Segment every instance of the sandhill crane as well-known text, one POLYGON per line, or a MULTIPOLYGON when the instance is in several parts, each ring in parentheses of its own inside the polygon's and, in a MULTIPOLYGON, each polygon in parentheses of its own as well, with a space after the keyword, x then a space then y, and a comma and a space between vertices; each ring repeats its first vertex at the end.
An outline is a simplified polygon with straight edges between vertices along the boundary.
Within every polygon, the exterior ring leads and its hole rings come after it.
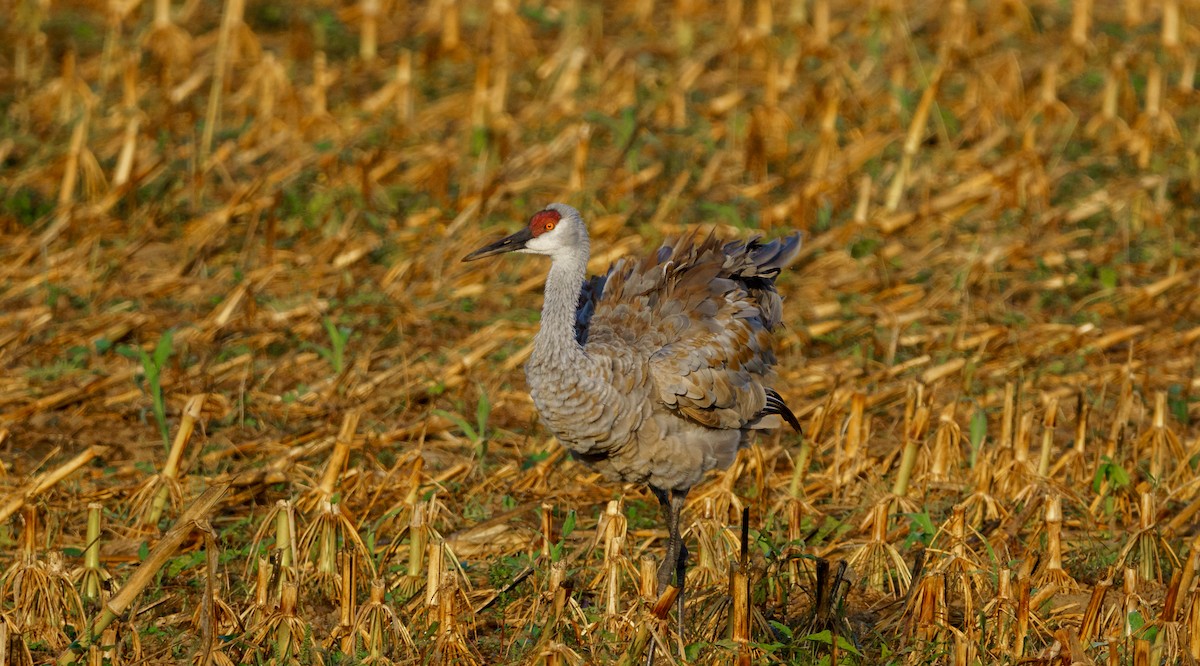
POLYGON ((713 236, 687 235, 649 257, 618 259, 604 275, 585 279, 591 243, 580 213, 571 206, 554 202, 532 216, 524 229, 464 256, 464 262, 508 252, 543 254, 551 258, 540 325, 525 369, 531 396, 543 421, 574 457, 613 480, 647 484, 663 507, 669 533, 666 555, 658 571, 659 595, 677 575, 679 625, 683 627, 683 595, 687 550, 680 533, 680 515, 687 493, 709 470, 728 468, 740 448, 749 444, 757 431, 780 427, 782 419, 799 431, 797 419, 769 383, 775 361, 771 331, 780 323, 782 304, 773 279, 799 254, 799 234, 771 242, 720 242, 713 236))

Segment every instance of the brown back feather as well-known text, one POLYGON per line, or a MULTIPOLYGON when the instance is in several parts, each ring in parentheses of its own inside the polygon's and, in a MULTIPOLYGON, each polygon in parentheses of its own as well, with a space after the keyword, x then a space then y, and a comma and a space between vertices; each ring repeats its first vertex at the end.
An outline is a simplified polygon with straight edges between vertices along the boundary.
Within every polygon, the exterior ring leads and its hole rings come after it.
POLYGON ((681 415, 712 428, 744 428, 766 414, 780 414, 767 386, 775 359, 771 331, 781 322, 782 302, 774 286, 774 278, 798 256, 799 236, 795 235, 767 243, 757 241, 722 243, 712 234, 702 237, 694 232, 642 259, 625 258, 615 263, 604 278, 594 278, 581 293, 580 307, 582 339, 590 345, 631 347, 650 364, 658 400, 681 415))

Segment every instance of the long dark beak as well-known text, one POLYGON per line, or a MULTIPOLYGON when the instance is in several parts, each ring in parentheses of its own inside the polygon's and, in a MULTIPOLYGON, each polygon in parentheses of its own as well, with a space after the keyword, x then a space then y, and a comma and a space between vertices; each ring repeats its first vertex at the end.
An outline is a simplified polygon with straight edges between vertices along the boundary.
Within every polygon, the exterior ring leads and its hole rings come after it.
POLYGON ((463 257, 462 261, 471 261, 487 257, 523 249, 527 242, 533 238, 530 228, 526 226, 515 233, 498 241, 480 248, 463 257))

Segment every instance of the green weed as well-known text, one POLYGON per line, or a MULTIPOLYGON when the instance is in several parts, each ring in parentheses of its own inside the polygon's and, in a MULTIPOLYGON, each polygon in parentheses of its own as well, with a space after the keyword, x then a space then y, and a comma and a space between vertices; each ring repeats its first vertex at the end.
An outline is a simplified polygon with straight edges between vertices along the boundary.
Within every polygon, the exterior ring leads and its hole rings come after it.
POLYGON ((165 447, 170 447, 169 430, 166 418, 166 406, 161 384, 162 372, 173 351, 172 344, 173 332, 169 330, 163 332, 152 354, 148 354, 142 347, 119 345, 116 350, 121 355, 140 362, 143 373, 140 380, 144 380, 145 386, 141 387, 151 396, 153 412, 165 447))

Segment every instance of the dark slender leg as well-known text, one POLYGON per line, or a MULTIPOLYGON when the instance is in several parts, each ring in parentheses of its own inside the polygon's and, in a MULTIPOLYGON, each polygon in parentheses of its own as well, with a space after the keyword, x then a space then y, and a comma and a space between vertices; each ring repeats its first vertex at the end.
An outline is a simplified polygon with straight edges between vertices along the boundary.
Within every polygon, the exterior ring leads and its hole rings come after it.
MULTIPOLYGON (((686 491, 671 491, 668 512, 668 526, 672 548, 675 558, 676 585, 679 590, 677 601, 677 616, 678 630, 682 638, 684 625, 685 588, 686 566, 689 553, 681 535, 680 525, 682 512, 686 496, 686 491)), ((670 560, 663 562, 667 564, 670 560)))
MULTIPOLYGON (((670 540, 668 540, 668 547, 666 555, 663 562, 660 566, 658 573, 658 584, 657 593, 660 597, 665 590, 670 581, 670 576, 669 569, 666 568, 670 561, 670 553, 671 547, 670 540), (664 570, 667 571, 664 581, 664 570)), ((652 486, 649 487, 660 503, 668 522, 668 527, 670 523, 669 502, 669 493, 652 486)), ((645 666, 653 666, 656 649, 656 642, 652 638, 646 652, 645 666)))
POLYGON ((678 555, 677 544, 675 537, 676 530, 673 526, 671 504, 671 492, 652 487, 650 488, 659 501, 662 508, 669 534, 666 551, 658 571, 658 595, 662 595, 671 581, 678 555))
POLYGON ((677 599, 677 616, 680 635, 682 638, 684 622, 684 584, 686 573, 686 566, 689 554, 686 544, 680 539, 679 553, 677 561, 676 575, 678 583, 679 593, 677 599))
MULTIPOLYGON (((658 594, 662 594, 670 584, 674 573, 679 593, 677 599, 677 615, 678 631, 682 637, 684 627, 685 583, 688 551, 681 535, 680 522, 687 491, 666 490, 650 487, 662 506, 669 534, 666 554, 658 572, 658 594)), ((654 653, 650 651, 651 661, 654 653)))

